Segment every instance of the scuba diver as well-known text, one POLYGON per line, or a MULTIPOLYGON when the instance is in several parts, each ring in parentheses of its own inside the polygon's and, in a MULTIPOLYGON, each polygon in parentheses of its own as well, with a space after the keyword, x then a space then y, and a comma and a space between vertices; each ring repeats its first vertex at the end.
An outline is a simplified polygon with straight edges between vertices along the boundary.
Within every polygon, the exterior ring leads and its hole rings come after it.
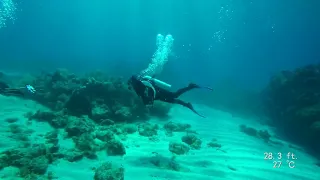
POLYGON ((14 96, 23 97, 25 96, 25 92, 24 94, 23 89, 27 89, 27 91, 31 93, 35 93, 35 91, 34 87, 30 85, 26 85, 25 87, 17 88, 10 88, 9 85, 3 82, 0 82, 0 94, 6 96, 14 96))
POLYGON ((130 90, 133 88, 137 95, 142 98, 144 105, 153 105, 154 100, 159 100, 165 102, 173 104, 179 104, 190 109, 190 110, 201 117, 205 118, 206 117, 202 115, 197 112, 193 107, 191 103, 182 101, 183 100, 178 99, 182 94, 193 89, 200 88, 204 88, 209 90, 212 91, 213 89, 209 87, 202 87, 196 84, 192 83, 191 83, 186 87, 180 89, 175 92, 172 92, 168 90, 166 90, 172 86, 164 82, 154 78, 155 77, 134 75, 128 80, 128 89, 130 90))

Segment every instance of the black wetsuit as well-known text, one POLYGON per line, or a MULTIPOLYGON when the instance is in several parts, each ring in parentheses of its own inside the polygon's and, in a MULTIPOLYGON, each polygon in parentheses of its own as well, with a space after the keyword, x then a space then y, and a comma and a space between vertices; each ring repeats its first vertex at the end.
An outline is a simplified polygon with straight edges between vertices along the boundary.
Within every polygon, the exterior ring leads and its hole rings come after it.
POLYGON ((7 83, 1 82, 0 83, 0 93, 1 95, 10 96, 24 96, 24 94, 21 90, 21 89, 14 88, 10 88, 9 85, 5 84, 7 83))
MULTIPOLYGON (((151 80, 146 80, 138 76, 133 76, 129 79, 128 84, 132 86, 138 96, 142 98, 143 102, 146 105, 152 105, 154 100, 158 100, 163 101, 168 103, 179 104, 183 106, 188 108, 198 115, 202 117, 205 117, 201 115, 193 108, 193 107, 191 103, 185 102, 177 98, 181 95, 186 92, 196 88, 203 88, 195 84, 191 83, 186 87, 180 89, 175 92, 172 92, 158 86, 151 80), (152 89, 152 88, 145 85, 142 81, 147 81, 152 85, 154 89, 152 89), (154 90, 156 94, 154 95, 154 90)), ((212 89, 208 87, 203 87, 210 90, 212 90, 212 89)))

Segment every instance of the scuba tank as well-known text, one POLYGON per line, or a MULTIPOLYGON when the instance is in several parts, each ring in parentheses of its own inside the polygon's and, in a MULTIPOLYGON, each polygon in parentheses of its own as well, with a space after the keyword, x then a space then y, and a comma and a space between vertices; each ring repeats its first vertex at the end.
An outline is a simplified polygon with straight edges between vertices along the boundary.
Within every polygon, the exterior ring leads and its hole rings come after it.
POLYGON ((144 79, 151 80, 158 86, 166 89, 170 89, 171 87, 171 85, 158 79, 154 78, 150 76, 147 75, 142 78, 144 79))

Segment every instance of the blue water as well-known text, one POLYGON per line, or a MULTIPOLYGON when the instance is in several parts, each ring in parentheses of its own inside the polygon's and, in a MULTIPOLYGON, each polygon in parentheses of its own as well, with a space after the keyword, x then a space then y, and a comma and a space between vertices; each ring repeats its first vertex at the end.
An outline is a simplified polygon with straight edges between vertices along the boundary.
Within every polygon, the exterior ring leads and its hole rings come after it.
MULTIPOLYGON (((96 70, 100 70, 110 75, 128 79, 131 75, 139 73, 147 68, 157 48, 157 34, 171 35, 174 39, 171 51, 168 56, 168 61, 156 77, 169 83, 176 89, 184 86, 191 82, 212 87, 214 91, 192 91, 186 99, 195 104, 202 103, 222 110, 226 110, 233 115, 238 115, 254 117, 261 115, 261 90, 266 88, 271 76, 283 70, 291 70, 309 64, 320 63, 320 29, 319 0, 264 0, 140 0, 56 0, 52 1, 38 0, 0 0, 0 77, 2 72, 14 80, 26 73, 35 73, 43 71, 53 72, 58 68, 64 68, 73 73, 81 74, 96 70)), ((230 130, 231 135, 235 132, 230 130)))
POLYGON ((74 0, 59 0, 47 2, 40 0, 33 0, 25 1, 13 0, 18 8, 15 14, 16 20, 7 22, 7 27, 0 29, 0 52, 2 64, 0 69, 12 69, 29 71, 42 69, 49 70, 60 67, 80 72, 98 68, 104 71, 117 75, 128 76, 143 69, 148 64, 155 49, 155 38, 158 33, 166 34, 171 33, 175 38, 173 54, 161 75, 165 80, 169 79, 176 84, 184 84, 190 80, 213 85, 222 79, 233 79, 242 86, 250 88, 260 88, 264 86, 272 74, 283 69, 291 69, 304 64, 318 62, 320 57, 317 47, 319 47, 319 22, 317 13, 318 1, 304 1, 300 0, 286 1, 269 0, 271 1, 229 0, 212 1, 166 0, 143 1, 135 0, 130 1, 74 0))

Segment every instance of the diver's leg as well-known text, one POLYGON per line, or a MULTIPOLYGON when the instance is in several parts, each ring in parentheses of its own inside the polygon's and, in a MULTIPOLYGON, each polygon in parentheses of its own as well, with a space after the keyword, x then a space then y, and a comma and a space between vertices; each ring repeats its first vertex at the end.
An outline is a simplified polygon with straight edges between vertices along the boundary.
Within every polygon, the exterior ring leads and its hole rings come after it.
POLYGON ((198 88, 205 88, 212 91, 213 89, 209 87, 202 87, 196 84, 192 83, 190 83, 187 87, 183 88, 180 89, 175 92, 175 98, 177 98, 184 93, 193 89, 198 88))
POLYGON ((175 98, 177 98, 184 93, 191 90, 196 88, 200 88, 201 87, 195 84, 191 83, 188 85, 189 86, 180 89, 175 92, 175 98))
POLYGON ((205 118, 206 117, 202 115, 197 112, 193 107, 191 103, 188 103, 183 101, 179 99, 174 99, 173 103, 182 105, 183 106, 188 108, 196 114, 200 116, 201 117, 205 118))

